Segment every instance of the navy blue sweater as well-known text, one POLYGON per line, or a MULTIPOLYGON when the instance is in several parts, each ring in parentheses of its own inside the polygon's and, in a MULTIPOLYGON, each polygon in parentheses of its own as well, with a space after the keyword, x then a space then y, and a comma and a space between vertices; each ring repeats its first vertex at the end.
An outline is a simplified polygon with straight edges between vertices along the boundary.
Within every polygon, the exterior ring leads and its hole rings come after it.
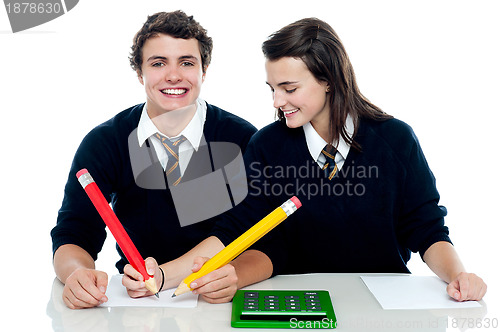
MULTIPOLYGON (((136 185, 141 177, 134 178, 129 151, 129 135, 137 128, 143 107, 141 103, 118 114, 108 121, 95 128, 85 137, 77 151, 71 167, 56 225, 51 232, 54 252, 63 244, 75 244, 85 249, 95 260, 103 245, 106 235, 104 223, 79 183, 75 175, 81 168, 87 168, 104 195, 111 204, 115 212, 143 257, 154 257, 161 263, 174 259, 185 253, 207 237, 217 217, 184 227, 180 226, 171 194, 169 189, 161 189, 164 183, 156 189, 145 189, 136 185)), ((246 121, 215 106, 207 104, 207 114, 203 132, 206 142, 229 142, 237 144, 244 151, 250 138, 257 129, 246 121)), ((193 154, 183 177, 188 179, 196 177, 199 168, 195 166, 200 149, 193 154)), ((141 149, 155 161, 149 169, 153 174, 164 174, 155 153, 151 153, 147 146, 143 145, 141 149)), ((121 258, 116 265, 119 271, 123 273, 123 267, 128 262, 118 247, 121 258)), ((130 141, 138 142, 136 137, 130 141)))
POLYGON ((245 156, 250 186, 249 196, 242 203, 225 215, 213 232, 225 245, 295 194, 303 204, 301 208, 254 245, 271 258, 274 268, 273 274, 336 272, 384 272, 409 273, 406 264, 412 252, 418 252, 422 255, 436 241, 450 241, 447 228, 444 224, 445 208, 438 205, 439 197, 435 184, 435 179, 426 161, 415 135, 410 127, 399 120, 393 119, 380 122, 362 119, 355 140, 363 147, 361 152, 351 148, 339 175, 329 182, 309 153, 302 128, 291 129, 281 122, 276 122, 265 127, 252 137, 245 156))

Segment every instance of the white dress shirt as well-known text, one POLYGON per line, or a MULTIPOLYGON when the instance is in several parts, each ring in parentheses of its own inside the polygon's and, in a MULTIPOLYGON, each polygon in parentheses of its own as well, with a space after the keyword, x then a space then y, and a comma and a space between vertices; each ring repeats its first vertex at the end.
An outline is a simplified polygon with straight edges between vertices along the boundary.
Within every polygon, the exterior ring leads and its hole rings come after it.
POLYGON ((168 137, 162 134, 152 121, 147 112, 146 105, 144 105, 139 123, 137 132, 139 144, 142 147, 146 140, 150 138, 160 163, 165 170, 169 157, 161 143, 155 136, 156 132, 172 141, 176 141, 182 134, 187 139, 179 145, 179 164, 181 175, 181 177, 186 169, 193 152, 198 150, 203 136, 203 129, 206 118, 207 108, 206 102, 201 99, 197 99, 196 104, 197 108, 193 117, 186 127, 182 130, 180 134, 174 137, 168 137))
MULTIPOLYGON (((316 131, 313 127, 309 121, 307 124, 303 125, 307 146, 312 157, 322 169, 326 161, 325 156, 321 152, 327 143, 316 131)), ((341 169, 347 157, 348 153, 350 149, 350 146, 340 135, 337 150, 335 157, 335 161, 339 170, 341 169)), ((347 133, 351 138, 354 131, 354 127, 352 119, 349 114, 346 119, 346 129, 347 133)), ((334 147, 336 142, 332 142, 334 147)))

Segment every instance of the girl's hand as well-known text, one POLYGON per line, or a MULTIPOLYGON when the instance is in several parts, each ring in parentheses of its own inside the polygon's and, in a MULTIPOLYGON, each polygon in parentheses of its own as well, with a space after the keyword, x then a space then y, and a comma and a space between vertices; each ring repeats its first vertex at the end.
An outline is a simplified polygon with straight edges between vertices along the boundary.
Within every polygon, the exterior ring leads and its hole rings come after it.
POLYGON ((477 300, 478 301, 482 299, 486 292, 487 286, 483 280, 479 277, 473 273, 460 272, 454 280, 449 283, 447 287, 447 292, 449 296, 460 302, 465 301, 477 300))
MULTIPOLYGON (((128 263, 124 268, 124 274, 122 280, 122 284, 126 287, 128 295, 133 298, 145 297, 146 296, 154 295, 151 291, 147 289, 142 274, 136 270, 128 263)), ((157 288, 161 291, 159 288, 161 284, 162 280, 162 276, 159 270, 159 266, 154 258, 149 257, 145 261, 146 270, 148 274, 154 276, 156 283, 157 288)))
MULTIPOLYGON (((194 294, 200 294, 204 300, 210 303, 223 303, 231 301, 236 292, 238 279, 234 266, 230 264, 224 266, 204 276, 193 281, 190 286, 194 294)), ((205 257, 196 257, 193 264, 192 272, 197 272, 209 258, 205 257)))

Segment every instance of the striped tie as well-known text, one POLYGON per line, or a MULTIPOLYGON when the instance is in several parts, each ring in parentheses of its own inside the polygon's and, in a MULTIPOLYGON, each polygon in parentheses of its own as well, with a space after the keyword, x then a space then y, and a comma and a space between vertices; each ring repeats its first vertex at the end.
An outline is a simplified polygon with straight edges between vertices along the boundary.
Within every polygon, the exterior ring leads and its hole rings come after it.
POLYGON ((337 165, 335 162, 335 155, 337 151, 331 144, 327 144, 323 149, 321 152, 325 157, 326 161, 322 169, 325 173, 329 180, 330 180, 336 176, 338 169, 337 165))
POLYGON ((168 155, 168 161, 165 170, 167 176, 167 180, 170 186, 174 186, 178 185, 181 180, 181 176, 179 164, 179 145, 187 139, 182 135, 176 140, 172 142, 166 137, 162 136, 157 133, 155 137, 160 140, 168 155))

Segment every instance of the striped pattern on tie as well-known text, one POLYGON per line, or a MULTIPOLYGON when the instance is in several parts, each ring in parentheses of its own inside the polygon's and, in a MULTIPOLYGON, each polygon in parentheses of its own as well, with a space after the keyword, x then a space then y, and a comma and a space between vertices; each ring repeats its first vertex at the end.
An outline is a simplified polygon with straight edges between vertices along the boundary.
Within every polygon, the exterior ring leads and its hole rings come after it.
POLYGON ((337 164, 335 162, 335 155, 337 151, 331 144, 327 144, 322 150, 321 153, 325 156, 326 160, 326 161, 322 169, 325 173, 329 180, 332 180, 335 176, 337 174, 338 170, 337 164))
POLYGON ((179 164, 179 145, 187 139, 183 136, 181 136, 176 140, 172 142, 167 138, 157 133, 156 132, 155 136, 162 144, 166 151, 168 155, 168 161, 165 170, 167 176, 167 180, 170 186, 175 186, 179 184, 181 180, 181 176, 179 164))

